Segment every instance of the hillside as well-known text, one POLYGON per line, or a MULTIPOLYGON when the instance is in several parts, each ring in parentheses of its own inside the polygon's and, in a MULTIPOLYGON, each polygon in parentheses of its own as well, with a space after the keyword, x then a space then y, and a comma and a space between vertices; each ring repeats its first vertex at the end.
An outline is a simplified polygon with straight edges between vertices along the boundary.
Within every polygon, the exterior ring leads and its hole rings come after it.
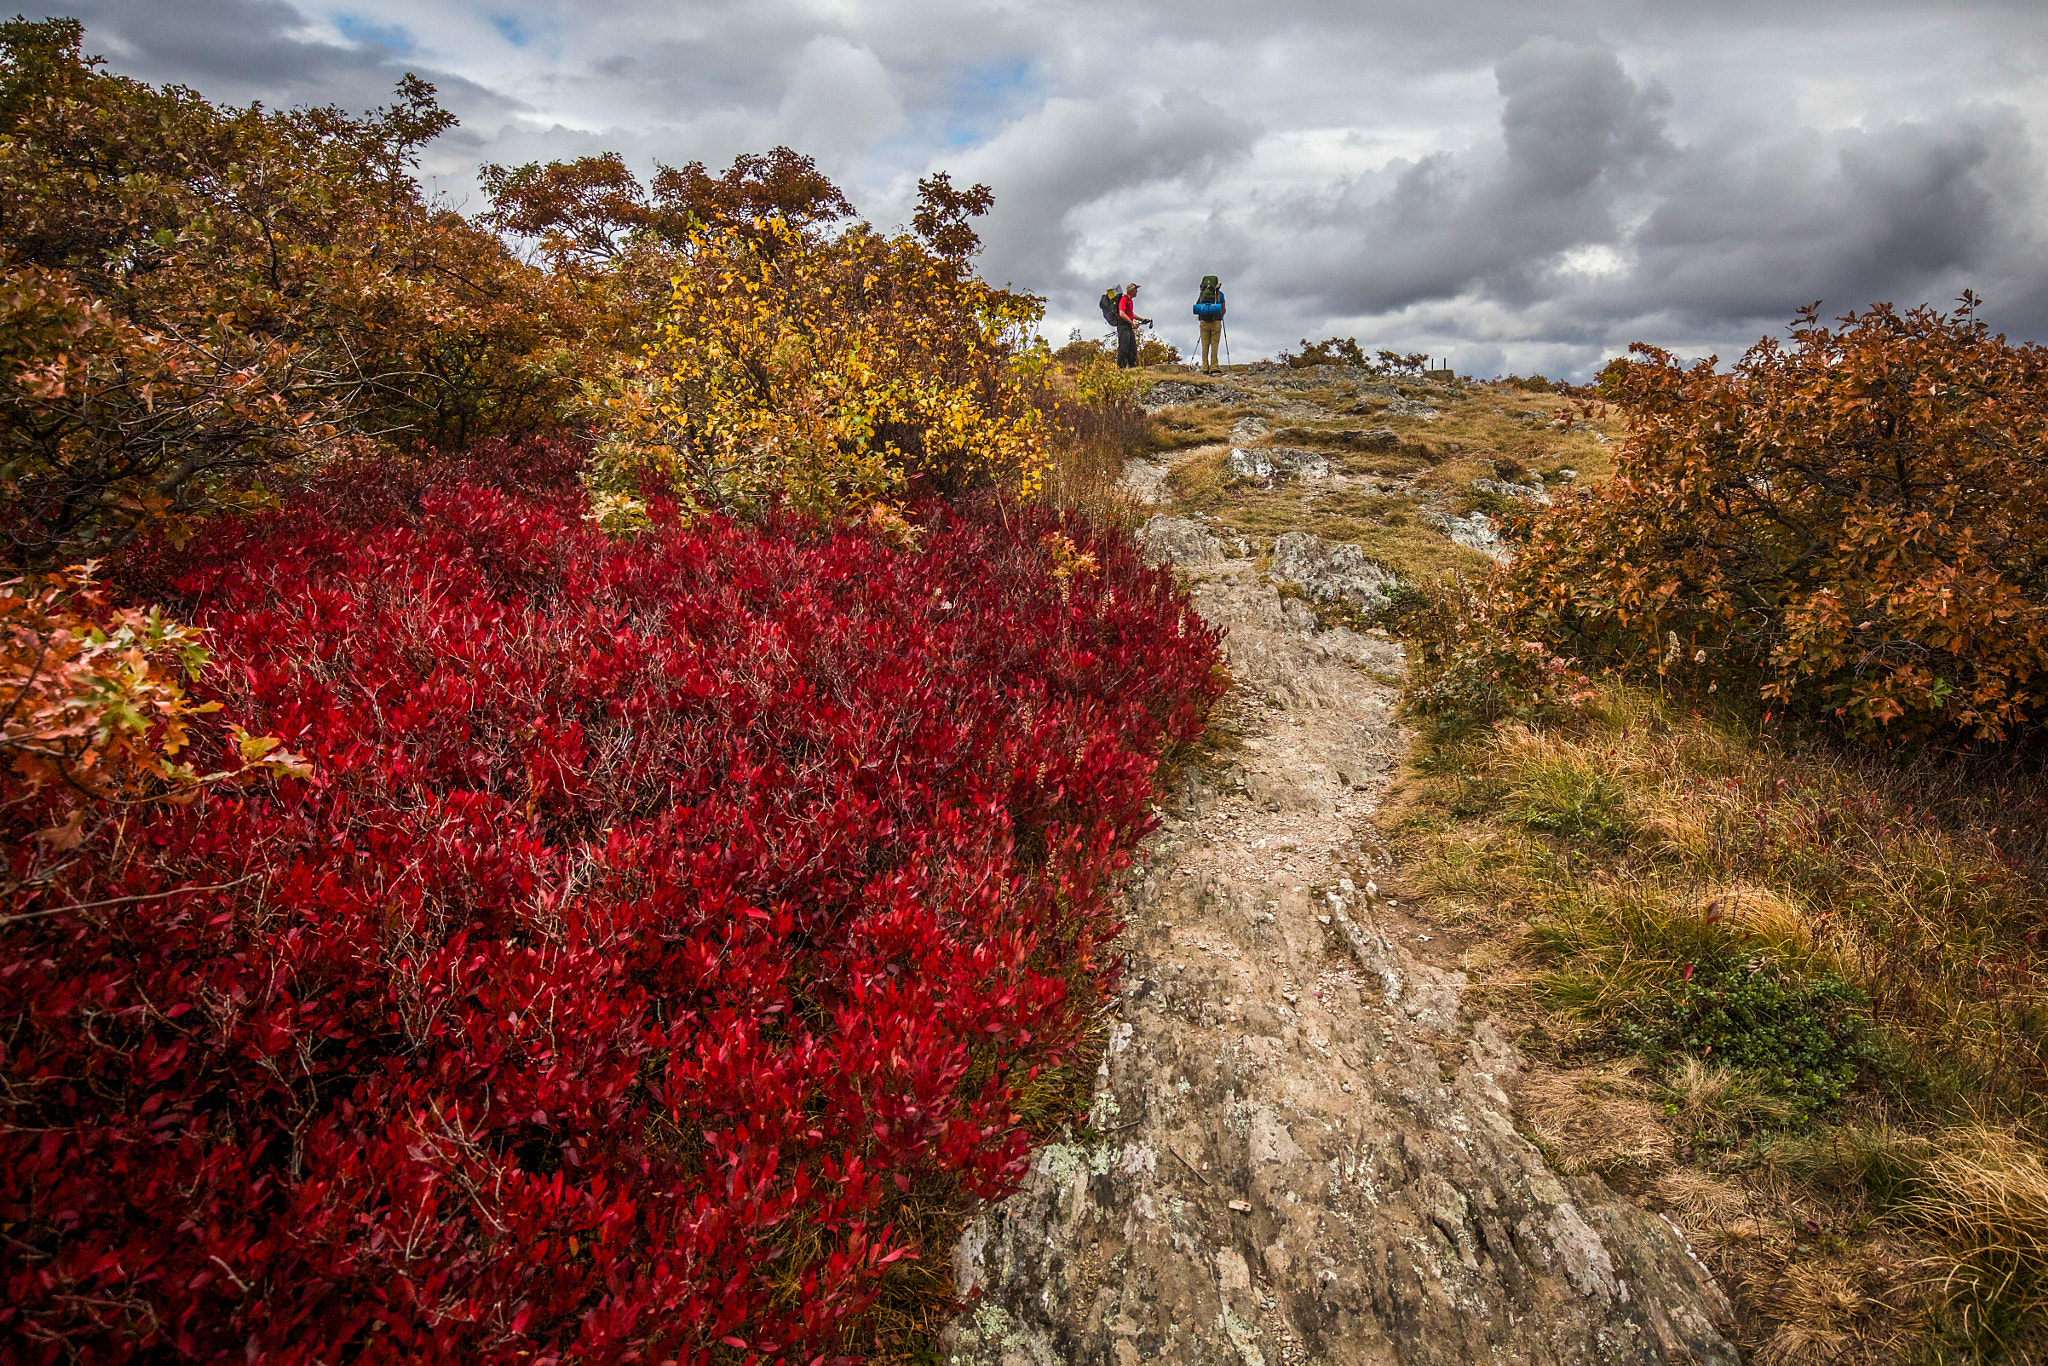
POLYGON ((977 271, 989 187, 924 176, 906 228, 866 223, 810 159, 788 148, 636 174, 618 154, 479 170, 488 203, 465 217, 421 191, 419 153, 455 123, 414 76, 379 110, 237 107, 106 73, 71 19, 0 28, 0 1282, 0 1361, 665 1361, 722 1366, 981 1361, 2025 1360, 2041 1355, 2048 1293, 2048 1013, 2041 1010, 2048 811, 2048 351, 1989 334, 1975 305, 1797 320, 1727 368, 1638 347, 1586 386, 1458 379, 1346 339, 1222 373, 1116 370, 1092 341, 1045 342, 1045 301, 977 271))
POLYGON ((1560 1173, 1520 1131, 1512 1096, 1530 1069, 1496 1016, 1466 1000, 1467 974, 1403 885, 1408 871, 1383 838, 1379 813, 1411 747, 1398 707, 1406 666, 1401 642, 1362 620, 1384 611, 1396 563, 1417 576, 1434 565, 1487 566, 1443 531, 1479 531, 1467 479, 1499 473, 1449 452, 1498 430, 1576 460, 1586 433, 1547 438, 1493 389, 1407 384, 1333 368, 1311 374, 1275 369, 1236 372, 1208 385, 1165 377, 1148 391, 1167 434, 1237 431, 1241 478, 1228 478, 1232 446, 1190 447, 1127 466, 1126 483, 1190 515, 1156 514, 1144 529, 1151 553, 1179 567, 1204 618, 1222 630, 1234 687, 1212 725, 1211 751, 1184 774, 1125 903, 1127 966, 1086 1120, 1036 1157, 1024 1190, 969 1223, 955 1253, 956 1287, 974 1298, 947 1338, 949 1361, 1233 1360, 1251 1362, 1738 1360, 1722 1333, 1733 1317, 1710 1277, 1671 1229, 1586 1175, 1560 1173), (1374 557, 1347 556, 1303 527, 1372 545, 1374 557))
MULTIPOLYGON (((1553 592, 1598 611, 1601 577, 1678 570, 1619 550, 1600 566, 1540 557, 1558 522, 1519 514, 1561 503, 1575 516, 1609 516, 1615 474, 1652 478, 1619 408, 1557 401, 1550 422, 1511 385, 1428 384, 1338 367, 1266 367, 1201 381, 1162 371, 1147 393, 1159 430, 1124 472, 1155 554, 1179 562, 1205 615, 1223 626, 1235 683, 1210 762, 1186 776, 1130 900, 1133 964, 1087 1123, 1039 1159, 1024 1192, 970 1225, 955 1270, 980 1296, 952 1339, 974 1361, 1227 1353, 1244 1360, 1604 1359, 1632 1333, 1646 1359, 1701 1359, 1725 1351, 1768 1362, 2034 1359, 2043 1325, 2038 938, 2047 885, 2038 758, 2031 746, 1877 745, 1797 717, 1783 693, 1726 690, 1737 654, 1671 648, 1618 658, 1585 619, 1547 615, 1553 592), (1588 1211, 1595 1265, 1615 1265, 1646 1319, 1597 1329, 1544 1302, 1544 1252, 1565 1208, 1588 1211), (1667 1226, 1688 1246, 1673 1263, 1653 1251, 1667 1226)), ((1876 313, 1854 323, 1867 350, 1808 383, 1851 388, 1916 347, 1901 405, 1944 383, 1926 371, 1976 348, 2003 383, 2022 384, 2033 356, 2000 357, 1969 325, 1876 313)), ((1945 403, 1888 426, 1904 467, 1954 448, 1909 424, 1958 421, 1945 403)), ((1659 412, 1673 445, 1735 423, 1705 395, 1659 412)), ((1803 460, 1820 433, 1810 417, 1723 458, 1803 460)), ((1969 562, 1954 532, 1927 559, 1969 562)), ((1884 516, 1881 489, 1843 516, 1884 516)), ((2037 451, 2000 476, 2025 489, 2037 451)), ((1975 569, 2019 579, 2029 559, 1975 569)))

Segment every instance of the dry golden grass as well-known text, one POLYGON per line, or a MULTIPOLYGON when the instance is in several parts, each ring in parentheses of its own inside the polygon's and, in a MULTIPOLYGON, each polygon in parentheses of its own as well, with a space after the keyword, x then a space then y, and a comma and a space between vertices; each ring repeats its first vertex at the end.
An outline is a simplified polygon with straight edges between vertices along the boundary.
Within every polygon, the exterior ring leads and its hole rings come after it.
POLYGON ((1079 401, 1063 389, 1048 389, 1044 407, 1061 436, 1042 482, 1039 497, 1048 506, 1077 509, 1099 525, 1126 524, 1136 511, 1119 483, 1126 460, 1153 437, 1157 422, 1129 400, 1090 404, 1079 401))
POLYGON ((1662 1121, 1662 1110, 1639 1063, 1630 1059, 1586 1068, 1532 1070, 1517 1076, 1510 1090, 1516 1110, 1530 1136, 1550 1155, 1559 1169, 1569 1174, 1594 1173, 1626 1192, 1640 1190, 1672 1166, 1672 1140, 1662 1121))
POLYGON ((1411 582, 1429 582, 1444 574, 1482 575, 1491 565, 1482 555, 1455 544, 1417 519, 1415 498, 1281 483, 1270 489, 1261 484, 1231 480, 1228 471, 1229 447, 1221 445, 1185 460, 1168 474, 1167 485, 1177 512, 1203 512, 1220 531, 1265 541, 1297 529, 1337 543, 1357 543, 1370 557, 1411 582))
POLYGON ((1561 408, 1579 406, 1561 398, 1481 385, 1468 388, 1459 399, 1439 403, 1441 417, 1430 426, 1432 439, 1459 444, 1467 454, 1493 459, 1506 457, 1553 480, 1563 468, 1575 469, 1581 481, 1611 477, 1613 446, 1625 433, 1624 424, 1597 404, 1590 430, 1577 431, 1557 426, 1552 419, 1561 408))
POLYGON ((1932 755, 1906 763, 1813 740, 1781 739, 1739 715, 1706 715, 1656 695, 1608 687, 1575 726, 1547 730, 1509 724, 1422 755, 1401 794, 1400 829, 1430 896, 1471 933, 1490 934, 1491 952, 1465 955, 1476 994, 1527 1021, 1533 1065, 1520 1110, 1565 1167, 1607 1173, 1686 1226, 1741 1304, 1741 1342, 1754 1360, 1786 1363, 2042 1360, 2048 1317, 2048 1032, 2038 945, 2048 922, 2048 782, 2030 764, 1932 755), (1698 1055, 1667 1057, 1646 1076, 1617 1047, 1615 1029, 1672 997, 1695 963, 1720 956, 1791 983, 1844 979, 1864 994, 1876 1047, 1852 1096, 1809 1115, 1772 1079, 1698 1055), (1584 1080, 1603 1064, 1645 1087, 1587 1100, 1584 1080))
MULTIPOLYGON (((1499 497, 1471 489, 1472 480, 1539 471, 1554 480, 1562 469, 1576 469, 1581 481, 1605 479, 1612 472, 1611 450, 1590 431, 1563 430, 1549 420, 1562 400, 1470 384, 1448 391, 1407 384, 1405 391, 1435 406, 1441 415, 1433 422, 1388 414, 1385 399, 1356 401, 1347 386, 1289 390, 1288 397, 1319 406, 1333 415, 1321 420, 1273 420, 1267 441, 1327 451, 1346 476, 1373 481, 1370 488, 1233 482, 1227 472, 1230 430, 1251 408, 1175 407, 1154 415, 1148 436, 1131 451, 1146 454, 1212 447, 1180 462, 1167 479, 1177 513, 1203 512, 1223 532, 1262 541, 1298 529, 1338 543, 1357 543, 1371 557, 1412 583, 1432 583, 1447 575, 1481 576, 1492 566, 1483 556, 1451 542, 1418 518, 1426 500, 1459 512, 1478 507, 1497 508, 1499 497), (1367 444, 1364 432, 1392 427, 1395 445, 1367 444), (1541 421, 1517 421, 1515 412, 1538 412, 1541 421)), ((1173 375, 1176 380, 1213 386, 1232 383, 1229 374, 1212 379, 1173 375)), ((1593 426, 1611 440, 1619 434, 1619 423, 1604 418, 1593 426)))
POLYGON ((1228 441, 1238 411, 1206 406, 1187 406, 1166 409, 1153 416, 1144 439, 1134 445, 1129 453, 1137 455, 1163 453, 1228 441))

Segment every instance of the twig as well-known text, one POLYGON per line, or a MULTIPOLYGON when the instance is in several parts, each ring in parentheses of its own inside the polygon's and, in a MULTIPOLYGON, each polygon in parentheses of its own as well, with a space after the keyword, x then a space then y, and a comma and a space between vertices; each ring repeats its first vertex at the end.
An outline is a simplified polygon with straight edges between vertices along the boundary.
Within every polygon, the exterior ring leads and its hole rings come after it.
POLYGON ((94 902, 78 903, 25 912, 0 918, 0 925, 6 925, 29 919, 66 912, 102 908, 186 894, 227 890, 255 880, 264 874, 257 872, 227 883, 198 887, 185 887, 156 892, 133 895, 94 902))
POLYGON ((1207 1175, 1199 1170, 1173 1147, 1162 1145, 1194 1175, 1206 1185, 1212 1184, 1207 1175))

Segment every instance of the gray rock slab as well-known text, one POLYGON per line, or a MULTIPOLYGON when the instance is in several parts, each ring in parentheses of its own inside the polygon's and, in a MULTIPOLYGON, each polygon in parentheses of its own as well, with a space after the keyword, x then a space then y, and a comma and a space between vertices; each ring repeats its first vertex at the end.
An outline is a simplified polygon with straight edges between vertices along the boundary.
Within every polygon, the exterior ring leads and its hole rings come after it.
POLYGON ((1541 483, 1522 483, 1491 479, 1476 479, 1471 481, 1471 488, 1516 500, 1548 505, 1551 501, 1551 496, 1541 483))
POLYGON ((1185 567, 1220 563, 1225 557, 1223 543, 1214 533, 1192 519, 1156 513, 1143 525, 1139 537, 1147 563, 1171 563, 1185 567))
POLYGON ((1483 512, 1457 515, 1435 510, 1425 510, 1419 514, 1420 520, 1443 534, 1455 543, 1477 551, 1503 564, 1512 558, 1512 550, 1499 538, 1498 529, 1492 519, 1483 512))
POLYGON ((1305 638, 1298 609, 1238 560, 1205 575, 1193 590, 1204 618, 1223 627, 1241 746, 1227 762, 1192 771, 1126 891, 1123 988, 1113 1007, 1086 1128, 1039 1151, 1019 1192, 972 1215, 952 1253, 956 1288, 968 1303, 943 1340, 951 1366, 1134 1366, 1140 1362, 1289 1366, 1540 1366, 1671 1363, 1736 1366, 1726 1299, 1672 1227, 1587 1178, 1559 1175, 1516 1126, 1505 1084, 1523 1063, 1498 1023, 1468 1006, 1462 973, 1421 960, 1391 906, 1374 898, 1372 817, 1405 742, 1392 689, 1340 656, 1335 631, 1305 638))
POLYGON ((1385 606, 1388 592, 1398 581, 1396 575, 1368 559, 1361 547, 1354 544, 1328 545, 1309 533, 1287 532, 1276 538, 1268 575, 1274 583, 1293 583, 1315 601, 1344 602, 1365 611, 1385 606))
POLYGON ((1402 397, 1396 397, 1389 401, 1382 411, 1391 416, 1404 417, 1429 422, 1437 420, 1441 415, 1438 409, 1419 400, 1402 397))
POLYGON ((1230 477, 1235 480, 1270 480, 1274 472, 1274 464, 1267 452, 1258 448, 1233 448, 1229 454, 1227 467, 1230 477))
POLYGON ((1312 643, 1320 655, 1326 658, 1355 664, 1397 677, 1404 676, 1406 668, 1405 649, 1399 641, 1376 634, 1359 633, 1340 626, 1322 631, 1315 636, 1312 643))
POLYGON ((1155 505, 1171 502, 1165 482, 1168 471, 1164 465, 1140 458, 1126 459, 1117 485, 1135 502, 1141 505, 1155 505))
POLYGON ((1242 390, 1229 385, 1210 385, 1179 381, 1161 380, 1154 383, 1140 393, 1139 406, 1148 413, 1175 406, 1234 406, 1245 401, 1246 395, 1242 390))
POLYGON ((1319 422, 1333 419, 1338 415, 1313 403, 1291 397, 1277 397, 1263 400, 1255 400, 1255 405, 1262 414, 1281 421, 1292 422, 1319 422))
POLYGON ((1282 447, 1266 447, 1262 452, 1271 462, 1275 470, 1297 480, 1317 480, 1330 477, 1330 459, 1327 453, 1306 449, 1282 447))

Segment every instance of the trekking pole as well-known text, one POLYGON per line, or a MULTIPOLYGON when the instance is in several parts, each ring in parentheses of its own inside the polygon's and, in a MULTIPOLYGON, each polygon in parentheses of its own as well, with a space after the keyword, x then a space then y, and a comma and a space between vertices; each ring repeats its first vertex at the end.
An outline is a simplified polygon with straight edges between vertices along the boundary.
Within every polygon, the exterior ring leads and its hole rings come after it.
POLYGON ((1230 355, 1228 339, 1227 321, 1222 323, 1221 334, 1226 360, 1226 365, 1230 364, 1230 355))

